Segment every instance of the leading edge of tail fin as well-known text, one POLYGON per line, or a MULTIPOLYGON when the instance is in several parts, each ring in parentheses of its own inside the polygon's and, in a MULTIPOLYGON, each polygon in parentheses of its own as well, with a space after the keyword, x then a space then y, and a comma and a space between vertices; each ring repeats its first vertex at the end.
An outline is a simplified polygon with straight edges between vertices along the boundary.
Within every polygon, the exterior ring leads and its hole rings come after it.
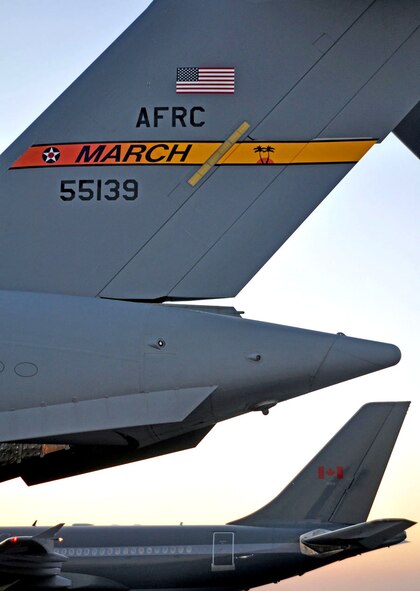
POLYGON ((410 402, 384 402, 367 404, 362 407, 274 500, 257 511, 231 523, 237 525, 267 526, 282 522, 292 522, 310 520, 348 524, 364 522, 368 515, 409 406, 410 402))

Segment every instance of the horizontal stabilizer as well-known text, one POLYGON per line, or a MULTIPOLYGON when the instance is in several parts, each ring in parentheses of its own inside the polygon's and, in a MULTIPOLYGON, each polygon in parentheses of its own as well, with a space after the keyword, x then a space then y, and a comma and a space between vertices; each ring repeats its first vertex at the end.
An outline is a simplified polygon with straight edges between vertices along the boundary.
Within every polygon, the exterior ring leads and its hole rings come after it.
POLYGON ((324 530, 315 530, 302 535, 300 539, 301 551, 305 554, 329 555, 343 550, 356 549, 374 549, 386 545, 396 543, 405 539, 404 531, 416 523, 406 519, 384 519, 358 524, 332 531, 324 530))
MULTIPOLYGON (((0 413, 0 429, 1 441, 26 441, 43 439, 96 431, 116 430, 134 426, 150 425, 181 422, 215 390, 216 386, 203 387, 142 393, 80 401, 5 412, 0 413)), ((121 444, 128 443, 122 439, 121 444)))

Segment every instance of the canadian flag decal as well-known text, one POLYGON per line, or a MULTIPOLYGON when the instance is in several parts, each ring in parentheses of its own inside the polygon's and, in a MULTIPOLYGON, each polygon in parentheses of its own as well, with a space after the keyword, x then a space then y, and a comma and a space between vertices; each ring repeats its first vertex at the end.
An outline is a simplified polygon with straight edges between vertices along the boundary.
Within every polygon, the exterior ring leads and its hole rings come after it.
POLYGON ((332 467, 325 468, 325 466, 319 466, 318 469, 318 479, 332 478, 334 477, 338 479, 343 479, 344 474, 342 466, 337 466, 334 468, 330 468, 332 467))

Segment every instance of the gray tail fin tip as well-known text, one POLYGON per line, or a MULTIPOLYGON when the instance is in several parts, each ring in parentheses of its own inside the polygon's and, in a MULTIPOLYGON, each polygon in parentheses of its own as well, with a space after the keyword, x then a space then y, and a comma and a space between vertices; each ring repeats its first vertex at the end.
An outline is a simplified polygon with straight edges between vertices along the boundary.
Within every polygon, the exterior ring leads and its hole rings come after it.
POLYGON ((262 508, 247 516, 230 523, 238 525, 268 526, 278 523, 312 520, 348 524, 360 523, 366 520, 373 502, 409 406, 410 402, 385 402, 365 404, 323 448, 278 496, 262 508))
POLYGON ((420 159, 420 100, 393 131, 398 138, 420 159))

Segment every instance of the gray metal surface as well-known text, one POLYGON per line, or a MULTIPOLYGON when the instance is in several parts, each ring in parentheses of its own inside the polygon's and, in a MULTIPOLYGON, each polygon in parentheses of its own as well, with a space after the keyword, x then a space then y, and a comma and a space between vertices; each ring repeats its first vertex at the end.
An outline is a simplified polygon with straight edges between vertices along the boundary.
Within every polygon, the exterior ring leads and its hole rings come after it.
MULTIPOLYGON (((142 16, 2 155, 0 183, 0 288, 143 300, 210 298, 234 296, 309 215, 357 161, 336 162, 334 148, 327 161, 295 164, 215 166, 194 188, 187 181, 199 167, 191 164, 173 165, 161 164, 117 166, 111 158, 106 165, 62 166, 63 159, 34 168, 9 168, 34 145, 55 146, 75 142, 192 142, 225 141, 244 120, 251 126, 242 140, 258 148, 258 142, 286 142, 370 138, 380 141, 399 123, 418 100, 420 89, 418 72, 420 4, 409 0, 394 2, 362 0, 305 0, 256 2, 245 0, 155 0, 142 16), (234 94, 176 94, 176 68, 200 65, 235 67, 236 82, 234 94), (136 200, 60 200, 60 181, 76 181, 137 180, 140 194, 136 200), (186 110, 186 120, 174 119, 174 109, 186 110), (137 124, 142 107, 147 114, 147 124, 137 124)), ((280 147, 272 159, 282 158, 280 147)))
POLYGON ((322 530, 311 532, 300 537, 300 540, 311 549, 318 553, 323 554, 333 551, 346 544, 356 544, 366 548, 372 549, 386 543, 387 540, 392 538, 413 525, 413 522, 403 519, 391 519, 378 520, 347 526, 334 531, 322 530))
MULTIPOLYGON (((19 527, 0 528, 0 586, 18 580, 15 590, 24 590, 66 588, 83 590, 96 589, 133 590, 140 589, 206 591, 211 589, 219 591, 244 589, 279 581, 375 549, 397 544, 405 539, 405 530, 415 523, 406 519, 384 519, 347 525, 337 521, 324 521, 324 509, 320 505, 308 519, 294 520, 292 513, 286 523, 268 521, 263 525, 255 523, 202 526, 74 526, 61 528, 61 524, 46 531, 40 527, 25 528, 19 527)), ((359 499, 353 493, 355 488, 362 492, 377 487, 379 477, 374 461, 360 462, 364 480, 353 482, 346 468, 354 462, 355 453, 351 445, 343 446, 343 432, 348 431, 352 444, 359 438, 358 447, 359 459, 372 453, 372 441, 378 438, 378 422, 372 421, 373 412, 383 423, 383 429, 379 429, 386 451, 376 450, 375 456, 381 462, 389 457, 407 408, 407 403, 375 403, 363 407, 313 460, 328 462, 341 461, 345 468, 344 493, 349 492, 346 503, 357 516, 359 499)), ((305 496, 316 501, 319 494, 316 469, 310 481, 307 477, 305 496)), ((301 501, 302 491, 296 478, 286 490, 290 504, 301 501)), ((374 497, 368 493, 369 509, 374 497)))
POLYGON ((309 519, 317 519, 327 522, 358 523, 366 520, 402 424, 409 406, 408 402, 373 403, 363 406, 360 410, 291 482, 285 490, 266 506, 254 513, 233 523, 241 525, 264 525, 309 519))
POLYGON ((401 141, 403 141, 418 158, 420 158, 420 102, 418 102, 409 113, 393 131, 401 141))
MULTIPOLYGON (((278 402, 394 365, 400 360, 400 351, 394 345, 249 320, 230 315, 214 313, 188 307, 124 302, 92 298, 19 292, 0 292, 0 359, 3 369, 0 375, 0 442, 70 445, 70 449, 55 449, 39 465, 43 479, 48 479, 48 465, 57 456, 65 476, 66 457, 70 458, 69 474, 78 473, 74 461, 79 457, 81 473, 87 468, 103 467, 170 452, 186 445, 185 439, 178 438, 192 433, 192 445, 198 443, 194 433, 209 429, 217 422, 254 410, 266 410, 278 402), (86 452, 86 446, 111 446, 103 449, 86 452), (154 451, 154 445, 168 442, 163 452, 161 446, 154 451), (85 446, 76 456, 77 446, 85 446)), ((19 458, 19 464, 7 450, 0 459, 0 478, 5 479, 21 475, 26 479, 26 466, 32 466, 29 481, 37 481, 33 457, 19 458)), ((55 467, 50 477, 57 474, 55 467)))

